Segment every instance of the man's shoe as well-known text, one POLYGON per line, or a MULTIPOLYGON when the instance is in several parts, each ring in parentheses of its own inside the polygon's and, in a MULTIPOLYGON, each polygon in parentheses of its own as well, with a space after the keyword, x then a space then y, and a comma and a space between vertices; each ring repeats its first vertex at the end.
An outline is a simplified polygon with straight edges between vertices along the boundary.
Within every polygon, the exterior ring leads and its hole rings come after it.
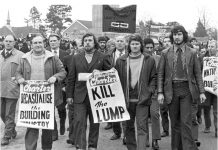
POLYGON ((58 132, 53 130, 52 133, 52 140, 54 141, 58 140, 58 132))
POLYGON ((159 148, 158 141, 156 140, 152 140, 152 146, 153 150, 159 150, 159 148))
POLYGON ((106 130, 112 129, 112 123, 107 123, 107 125, 103 128, 106 130))
POLYGON ((146 147, 150 147, 150 144, 148 139, 146 142, 146 147))
POLYGON ((110 139, 111 140, 116 140, 120 138, 122 136, 114 134, 110 139))
POLYGON ((126 137, 124 137, 123 140, 123 145, 126 145, 126 137))
POLYGON ((169 132, 163 131, 161 135, 161 137, 164 137, 169 136, 169 132))
POLYGON ((204 128, 206 129, 202 132, 206 133, 210 133, 210 128, 204 128))
POLYGON ((10 138, 6 137, 3 137, 1 141, 1 145, 8 145, 10 141, 10 138))
POLYGON ((201 141, 200 143, 197 139, 195 142, 198 148, 199 146, 200 148, 201 143, 201 141))
POLYGON ((71 144, 74 145, 74 141, 70 139, 68 139, 66 140, 67 144, 71 144))

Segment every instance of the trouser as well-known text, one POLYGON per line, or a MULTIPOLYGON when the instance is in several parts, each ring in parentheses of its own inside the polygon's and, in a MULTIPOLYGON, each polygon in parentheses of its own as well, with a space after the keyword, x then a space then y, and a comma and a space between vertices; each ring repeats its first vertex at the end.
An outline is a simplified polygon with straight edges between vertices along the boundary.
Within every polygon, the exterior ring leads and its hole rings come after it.
POLYGON ((198 140, 198 127, 197 116, 198 108, 198 104, 192 104, 192 133, 194 140, 198 140))
MULTIPOLYGON (((36 150, 37 146, 37 143, 39 135, 39 129, 31 128, 27 128, 26 134, 25 137, 25 144, 26 150, 36 150)), ((42 129, 42 134, 41 139, 42 149, 52 149, 52 142, 53 144, 52 137, 52 130, 42 129)))
POLYGON ((69 139, 73 141, 74 141, 74 126, 73 122, 74 118, 74 111, 73 106, 74 108, 73 104, 69 104, 71 105, 68 105, 68 112, 69 126, 69 139))
POLYGON ((152 98, 152 102, 150 107, 151 121, 152 125, 151 123, 152 129, 152 139, 156 140, 160 140, 161 139, 160 128, 160 116, 159 112, 160 110, 160 106, 157 100, 157 95, 153 95, 152 98))
POLYGON ((171 102, 169 105, 169 111, 171 122, 171 146, 172 150, 198 150, 193 138, 191 128, 192 130, 192 97, 189 88, 188 82, 183 82, 179 83, 173 83, 173 97, 171 102))
POLYGON ((112 125, 114 134, 119 135, 117 136, 121 136, 122 133, 121 124, 120 122, 112 122, 112 125))
MULTIPOLYGON (((59 105, 57 107, 58 113, 60 120, 60 127, 63 126, 65 126, 66 116, 66 108, 65 108, 67 103, 66 100, 66 93, 62 91, 63 98, 63 102, 59 105)), ((54 132, 58 132, 57 129, 57 123, 55 118, 54 131, 54 132)))
POLYGON ((147 126, 148 117, 149 107, 144 105, 138 105, 137 102, 130 102, 129 104, 128 111, 130 115, 130 120, 127 120, 126 123, 126 141, 127 149, 130 150, 146 150, 146 145, 145 140, 146 142, 147 138, 148 131, 146 126, 147 126), (135 129, 134 122, 135 124, 135 119, 136 117, 137 133, 137 141, 136 143, 135 129))
POLYGON ((89 117, 90 126, 89 130, 88 145, 89 148, 97 148, 98 141, 99 135, 99 123, 94 123, 93 117, 92 115, 91 108, 88 96, 87 95, 83 103, 74 103, 74 124, 75 140, 75 144, 76 148, 81 149, 86 149, 86 137, 87 121, 87 117, 89 117))
POLYGON ((210 113, 211 105, 213 106, 213 110, 214 122, 215 130, 217 130, 217 96, 208 92, 205 92, 206 98, 207 98, 205 103, 207 103, 203 106, 204 112, 205 124, 206 128, 210 128, 211 126, 211 120, 210 113))
POLYGON ((168 111, 169 109, 167 103, 164 102, 164 103, 160 105, 160 112, 162 121, 161 121, 163 129, 164 132, 168 132, 169 134, 169 126, 168 111))
POLYGON ((9 138, 15 134, 15 125, 16 127, 15 120, 15 113, 16 109, 17 99, 5 98, 1 97, 1 118, 5 125, 4 133, 4 137, 5 137, 9 138))

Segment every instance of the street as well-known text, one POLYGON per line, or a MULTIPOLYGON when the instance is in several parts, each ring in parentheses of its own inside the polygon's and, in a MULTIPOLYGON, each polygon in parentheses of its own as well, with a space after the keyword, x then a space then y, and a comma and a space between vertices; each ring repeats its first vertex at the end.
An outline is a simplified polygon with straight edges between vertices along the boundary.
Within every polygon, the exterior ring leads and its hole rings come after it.
MULTIPOLYGON (((110 128, 110 130, 104 130, 106 123, 102 123, 100 127, 100 132, 98 148, 100 150, 124 150, 128 149, 122 144, 122 138, 118 140, 112 141, 111 142, 110 138, 113 134, 113 132, 110 128)), ((214 128, 212 125, 211 132, 206 134, 202 132, 204 128, 204 124, 201 124, 199 130, 199 140, 201 143, 199 150, 217 150, 217 138, 215 138, 214 133, 214 128)), ((22 127, 16 127, 17 133, 18 133, 16 138, 15 140, 14 138, 8 146, 3 146, 2 145, 1 150, 23 150, 25 149, 24 138, 26 130, 26 128, 22 127)), ((57 141, 53 142, 53 150, 75 150, 75 147, 71 145, 66 143, 67 137, 68 139, 68 130, 67 132, 66 130, 65 135, 60 136, 59 134, 59 138, 57 141)), ((159 142, 160 150, 170 150, 170 136, 168 137, 162 138, 159 142)), ((40 132, 38 141, 37 150, 41 150, 41 132, 40 132)), ((1 120, 0 126, 1 124, 1 138, 3 135, 4 125, 2 121, 1 120)), ((149 124, 150 128, 150 139, 151 137, 151 124, 149 124)), ((68 121, 67 119, 66 126, 67 128, 68 126, 68 121)), ((57 120, 58 123, 59 121, 58 116, 56 116, 57 120)), ((150 146, 151 144, 151 138, 150 140, 150 146)), ((147 149, 151 150, 151 147, 147 149)))

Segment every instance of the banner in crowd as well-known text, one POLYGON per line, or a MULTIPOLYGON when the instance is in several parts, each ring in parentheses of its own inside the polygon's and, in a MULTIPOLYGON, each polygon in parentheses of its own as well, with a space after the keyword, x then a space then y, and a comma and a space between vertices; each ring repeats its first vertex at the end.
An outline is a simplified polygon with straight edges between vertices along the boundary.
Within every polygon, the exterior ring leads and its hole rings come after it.
POLYGON ((136 29, 136 5, 131 5, 126 7, 120 8, 113 8, 108 5, 103 5, 103 21, 102 19, 103 27, 103 32, 110 32, 127 33, 135 33, 136 29))
POLYGON ((28 80, 28 81, 21 85, 20 86, 20 94, 19 103, 18 118, 17 125, 20 126, 33 128, 46 129, 54 129, 54 84, 50 84, 49 85, 47 81, 44 81, 28 80))
POLYGON ((123 92, 120 81, 117 71, 113 68, 113 69, 106 71, 101 72, 99 71, 94 71, 89 77, 87 81, 87 86, 90 103, 94 120, 94 123, 111 122, 116 122, 120 121, 129 120, 130 118, 129 114, 127 110, 123 92))
POLYGON ((204 57, 203 62, 203 70, 202 74, 204 86, 205 90, 213 94, 218 95, 218 57, 204 57))

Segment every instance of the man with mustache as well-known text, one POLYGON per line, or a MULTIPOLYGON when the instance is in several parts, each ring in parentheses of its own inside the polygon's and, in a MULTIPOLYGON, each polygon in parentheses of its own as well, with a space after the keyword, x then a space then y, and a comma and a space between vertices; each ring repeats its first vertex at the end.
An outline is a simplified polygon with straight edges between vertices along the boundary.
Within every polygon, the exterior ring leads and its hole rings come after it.
POLYGON ((67 97, 67 101, 70 106, 73 102, 74 112, 74 123, 73 121, 75 140, 75 145, 77 150, 85 150, 87 145, 86 138, 87 121, 87 117, 89 117, 90 127, 88 143, 88 150, 96 150, 98 141, 99 133, 99 123, 94 123, 89 100, 88 93, 86 85, 86 80, 81 80, 77 77, 84 75, 87 75, 87 73, 91 73, 95 70, 108 70, 112 67, 110 57, 105 55, 98 51, 98 44, 94 34, 88 33, 83 36, 82 40, 82 44, 84 48, 84 51, 76 55, 74 55, 72 60, 71 65, 69 72, 67 86, 66 91, 67 97))
POLYGON ((171 39, 172 46, 162 51, 162 53, 159 64, 158 73, 158 100, 161 105, 165 99, 169 107, 169 111, 171 122, 171 150, 196 150, 198 149, 193 138, 191 129, 192 127, 192 104, 197 103, 200 98, 201 103, 205 101, 206 97, 205 98, 203 83, 201 73, 199 60, 197 59, 197 55, 195 50, 187 46, 188 34, 183 26, 176 26, 171 30, 170 41, 171 39))

